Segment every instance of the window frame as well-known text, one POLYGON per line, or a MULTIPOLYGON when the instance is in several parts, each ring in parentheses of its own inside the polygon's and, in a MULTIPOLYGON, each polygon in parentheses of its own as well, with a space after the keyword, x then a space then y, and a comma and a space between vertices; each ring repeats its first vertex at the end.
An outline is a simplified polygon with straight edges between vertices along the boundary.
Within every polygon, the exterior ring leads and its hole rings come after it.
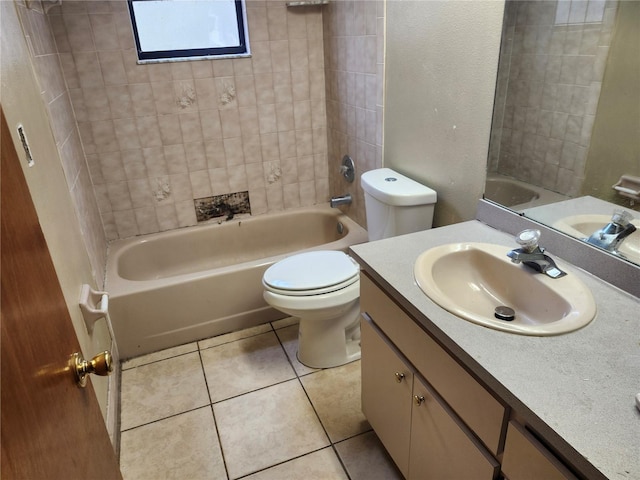
POLYGON ((248 35, 248 27, 244 0, 234 0, 236 14, 239 45, 235 46, 221 47, 207 47, 203 48, 147 51, 142 50, 138 33, 138 29, 133 4, 153 0, 127 0, 130 17, 138 59, 138 63, 149 63, 223 58, 230 58, 247 57, 251 55, 249 46, 248 35))

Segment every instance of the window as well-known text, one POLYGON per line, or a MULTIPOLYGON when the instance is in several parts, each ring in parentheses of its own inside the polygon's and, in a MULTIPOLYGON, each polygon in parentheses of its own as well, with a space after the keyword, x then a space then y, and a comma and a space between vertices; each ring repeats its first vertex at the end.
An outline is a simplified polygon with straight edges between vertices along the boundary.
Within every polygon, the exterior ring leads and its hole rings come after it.
POLYGON ((250 56, 244 4, 243 0, 128 0, 138 56, 140 63, 159 61, 188 59, 196 57, 204 58, 250 56))

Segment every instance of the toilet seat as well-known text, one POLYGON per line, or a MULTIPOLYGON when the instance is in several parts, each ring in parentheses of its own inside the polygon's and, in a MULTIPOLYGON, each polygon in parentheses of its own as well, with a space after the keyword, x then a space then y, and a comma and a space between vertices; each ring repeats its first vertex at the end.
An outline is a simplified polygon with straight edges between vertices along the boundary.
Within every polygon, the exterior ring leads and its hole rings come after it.
POLYGON ((359 280, 359 268, 356 262, 343 252, 337 251, 313 251, 291 256, 273 265, 266 270, 263 277, 263 285, 267 290, 281 295, 294 296, 300 296, 319 295, 336 291, 345 288, 359 280))

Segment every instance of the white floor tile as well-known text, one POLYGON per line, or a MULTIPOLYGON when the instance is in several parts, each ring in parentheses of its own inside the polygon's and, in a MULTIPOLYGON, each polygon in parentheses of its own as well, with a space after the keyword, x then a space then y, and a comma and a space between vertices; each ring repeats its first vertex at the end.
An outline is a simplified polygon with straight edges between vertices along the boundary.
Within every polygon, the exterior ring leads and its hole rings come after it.
POLYGON ((401 480, 401 476, 373 432, 359 434, 370 428, 360 409, 360 362, 325 370, 308 368, 297 361, 298 320, 293 318, 286 319, 150 354, 127 361, 123 367, 121 397, 121 462, 124 480, 155 479, 207 479, 227 480, 227 468, 230 480, 245 476, 252 480, 288 479, 335 480, 401 480), (218 424, 219 438, 216 432, 212 407, 218 424), (336 448, 327 448, 332 440, 336 448))
POLYGON ((371 429, 361 409, 361 395, 360 360, 338 367, 319 371, 305 376, 300 379, 316 411, 332 442, 340 441, 371 429))
POLYGON ((329 447, 306 455, 246 477, 247 480, 348 480, 348 478, 338 458, 332 448, 329 447))
POLYGON ((295 374, 274 332, 266 333, 224 344, 201 351, 202 359, 212 402, 217 402, 261 388, 295 378, 295 374))
POLYGON ((335 447, 349 474, 351 480, 403 480, 403 477, 373 431, 357 436, 336 444, 335 447))
POLYGON ((318 369, 308 367, 298 361, 297 355, 298 341, 298 324, 292 325, 276 330, 276 333, 281 341, 290 360, 298 376, 306 375, 313 372, 318 371, 318 369))
POLYGON ((214 411, 218 424, 220 438, 230 478, 234 479, 266 468, 319 449, 329 445, 329 441, 302 388, 296 379, 214 404, 214 411))
POLYGON ((198 341, 198 345, 201 350, 231 342, 263 333, 269 332, 273 330, 270 324, 266 322, 266 324, 261 325, 226 334, 220 335, 202 340, 198 341))
POLYGON ((218 440, 211 408, 208 406, 203 408, 172 417, 124 432, 121 438, 121 469, 124 480, 199 480, 227 480, 226 473, 218 440))
POLYGON ((199 354, 195 352, 127 370, 122 372, 121 397, 121 430, 125 430, 166 417, 204 406, 210 403, 199 354))
POLYGON ((125 370, 147 364, 166 359, 187 353, 193 352, 198 350, 198 346, 196 342, 178 346, 152 353, 133 358, 125 361, 122 365, 122 369, 125 370))

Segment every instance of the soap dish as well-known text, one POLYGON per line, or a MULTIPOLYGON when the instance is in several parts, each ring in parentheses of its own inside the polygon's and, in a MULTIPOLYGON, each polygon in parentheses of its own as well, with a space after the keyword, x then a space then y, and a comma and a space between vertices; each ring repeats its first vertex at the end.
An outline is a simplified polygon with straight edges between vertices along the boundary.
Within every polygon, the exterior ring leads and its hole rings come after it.
POLYGON ((631 199, 636 201, 640 201, 640 177, 637 177, 629 175, 623 175, 616 184, 611 187, 617 191, 620 195, 631 199))

